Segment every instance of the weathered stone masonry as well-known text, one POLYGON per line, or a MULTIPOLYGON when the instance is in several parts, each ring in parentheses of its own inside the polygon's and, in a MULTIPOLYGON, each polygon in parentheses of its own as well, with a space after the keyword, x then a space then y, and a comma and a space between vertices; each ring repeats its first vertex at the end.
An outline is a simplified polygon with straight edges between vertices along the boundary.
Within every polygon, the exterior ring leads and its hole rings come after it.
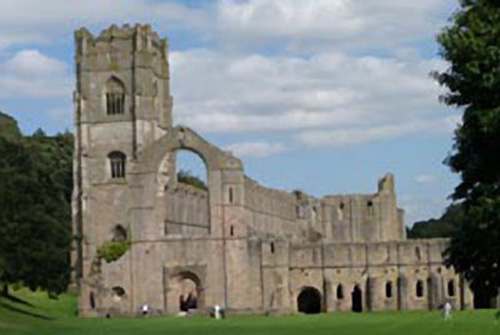
POLYGON ((245 175, 241 160, 209 143, 189 128, 173 127, 167 40, 159 38, 149 25, 111 26, 95 38, 84 27, 75 33, 77 86, 74 96, 76 136, 73 208, 73 226, 76 239, 74 251, 75 277, 80 289, 79 311, 81 316, 136 316, 143 304, 148 304, 155 315, 177 314, 180 310, 195 309, 201 312, 216 304, 226 306, 231 313, 275 313, 364 310, 434 309, 448 299, 458 308, 471 307, 472 294, 452 269, 443 266, 442 252, 446 246, 446 239, 406 240, 402 210, 398 209, 393 176, 389 174, 380 179, 376 193, 365 195, 332 195, 316 198, 304 193, 273 190, 260 185, 245 175), (177 182, 175 154, 177 150, 190 150, 202 158, 207 168, 208 190, 202 190, 177 182), (111 240, 130 240, 130 248, 118 260, 109 263, 97 257, 97 249, 111 240))

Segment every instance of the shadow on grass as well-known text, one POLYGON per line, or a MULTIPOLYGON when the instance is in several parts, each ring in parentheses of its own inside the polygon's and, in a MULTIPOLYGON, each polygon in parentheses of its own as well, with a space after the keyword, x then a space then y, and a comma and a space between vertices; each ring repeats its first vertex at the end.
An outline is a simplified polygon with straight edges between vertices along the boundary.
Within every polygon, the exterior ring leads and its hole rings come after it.
POLYGON ((34 306, 30 303, 17 297, 13 296, 9 294, 0 293, 0 297, 8 300, 12 302, 17 303, 28 306, 32 307, 34 306))
POLYGON ((0 307, 4 308, 7 310, 36 318, 50 321, 53 320, 55 320, 55 318, 48 317, 43 315, 27 311, 24 310, 4 303, 0 302, 0 307))

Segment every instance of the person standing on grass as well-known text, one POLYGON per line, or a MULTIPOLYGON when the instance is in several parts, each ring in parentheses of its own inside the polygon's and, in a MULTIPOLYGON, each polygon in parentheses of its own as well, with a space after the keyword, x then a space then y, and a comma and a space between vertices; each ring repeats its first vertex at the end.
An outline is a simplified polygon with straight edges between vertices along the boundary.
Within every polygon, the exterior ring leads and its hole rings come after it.
POLYGON ((142 307, 142 313, 144 317, 146 317, 148 313, 149 309, 149 306, 146 304, 145 303, 142 307))
POLYGON ((447 300, 443 306, 443 316, 444 320, 451 318, 451 314, 452 306, 450 302, 448 301, 447 300))

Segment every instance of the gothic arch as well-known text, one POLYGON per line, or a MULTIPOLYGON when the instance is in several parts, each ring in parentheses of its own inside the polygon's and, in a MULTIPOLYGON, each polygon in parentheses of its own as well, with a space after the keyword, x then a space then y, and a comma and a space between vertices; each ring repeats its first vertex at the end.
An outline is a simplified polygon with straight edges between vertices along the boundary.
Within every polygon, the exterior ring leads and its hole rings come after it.
POLYGON ((165 156, 178 150, 186 150, 191 151, 199 156, 204 162, 207 167, 208 179, 211 172, 227 168, 234 169, 243 169, 241 161, 227 153, 214 146, 209 143, 196 133, 190 129, 185 127, 177 127, 168 130, 168 133, 140 153, 138 158, 139 164, 137 168, 137 172, 155 172, 159 171, 162 162, 165 156))

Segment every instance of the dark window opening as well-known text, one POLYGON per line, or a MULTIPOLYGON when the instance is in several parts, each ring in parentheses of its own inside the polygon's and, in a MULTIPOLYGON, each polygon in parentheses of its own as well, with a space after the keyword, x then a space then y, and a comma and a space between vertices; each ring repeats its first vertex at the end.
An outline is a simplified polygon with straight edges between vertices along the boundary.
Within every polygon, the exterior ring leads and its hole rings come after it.
POLYGON ((127 231, 123 226, 119 224, 118 226, 117 224, 113 230, 113 241, 126 241, 128 237, 127 231))
POLYGON ((273 255, 275 251, 275 247, 274 242, 271 242, 270 245, 270 250, 273 255))
POLYGON ((369 207, 373 207, 373 203, 371 200, 367 202, 367 206, 369 207))
POLYGON ((95 299, 94 292, 90 292, 89 300, 91 309, 95 309, 96 305, 95 303, 95 299))
POLYGON ((316 314, 321 312, 321 296, 320 292, 316 289, 312 287, 307 287, 302 290, 297 299, 298 311, 302 313, 309 314, 316 314))
POLYGON ((229 203, 231 203, 232 205, 233 201, 233 191, 232 187, 230 187, 228 192, 229 194, 229 203))
POLYGON ((352 299, 352 311, 355 312, 361 312, 363 311, 362 296, 362 291, 358 285, 356 285, 353 290, 352 295, 351 293, 352 299))
POLYGON ((231 225, 230 228, 230 236, 234 236, 234 226, 231 225))
POLYGON ((387 282, 386 285, 385 290, 386 298, 391 298, 393 294, 392 291, 392 282, 387 282))
POLYGON ((336 296, 338 300, 340 300, 344 299, 344 296, 343 287, 340 283, 340 285, 338 285, 336 292, 336 296))
POLYGON ((115 179, 116 178, 124 178, 126 173, 126 155, 121 152, 117 151, 116 151, 109 153, 108 158, 110 163, 111 177, 111 178, 115 179))
POLYGON ((424 295, 424 287, 423 282, 422 280, 418 280, 416 284, 416 296, 419 297, 423 297, 424 295))
POLYGON ((455 285, 454 280, 450 280, 448 283, 447 292, 448 290, 448 296, 450 297, 454 297, 455 295, 455 285))

